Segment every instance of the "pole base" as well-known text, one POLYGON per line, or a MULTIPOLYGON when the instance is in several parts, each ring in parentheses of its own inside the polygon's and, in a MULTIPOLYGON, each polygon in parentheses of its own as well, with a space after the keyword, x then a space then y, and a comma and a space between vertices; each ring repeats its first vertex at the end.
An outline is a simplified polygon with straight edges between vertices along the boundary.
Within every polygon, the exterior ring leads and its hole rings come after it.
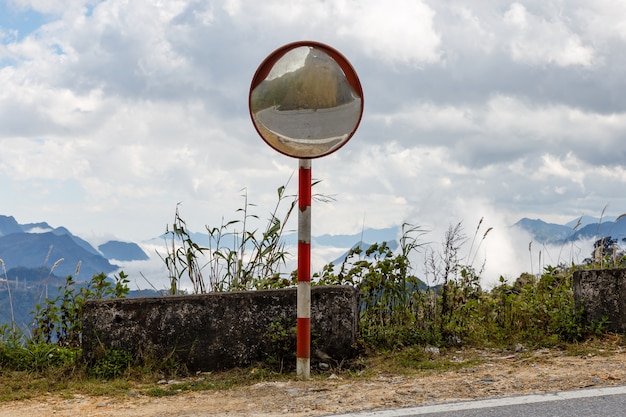
POLYGON ((301 378, 306 380, 310 379, 310 358, 297 358, 296 368, 297 376, 301 378))

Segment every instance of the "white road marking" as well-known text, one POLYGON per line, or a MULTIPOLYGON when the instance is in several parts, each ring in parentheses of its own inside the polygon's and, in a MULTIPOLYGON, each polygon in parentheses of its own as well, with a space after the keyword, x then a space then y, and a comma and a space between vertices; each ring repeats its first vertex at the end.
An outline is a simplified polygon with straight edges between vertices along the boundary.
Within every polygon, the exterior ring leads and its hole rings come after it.
POLYGON ((541 394, 512 397, 452 403, 418 407, 406 408, 384 411, 361 412, 336 415, 332 417, 401 417, 409 415, 419 415, 433 413, 441 413, 455 411, 478 409, 515 405, 536 403, 567 400, 572 399, 626 394, 626 386, 565 391, 546 394, 541 394))

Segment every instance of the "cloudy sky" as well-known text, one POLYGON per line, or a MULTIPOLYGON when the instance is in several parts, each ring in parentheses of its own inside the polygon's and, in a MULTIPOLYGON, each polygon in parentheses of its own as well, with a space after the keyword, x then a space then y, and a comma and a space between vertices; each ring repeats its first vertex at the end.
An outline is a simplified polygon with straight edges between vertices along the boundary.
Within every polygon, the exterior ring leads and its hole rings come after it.
POLYGON ((113 238, 138 242, 160 235, 172 219, 177 202, 188 225, 198 231, 236 215, 235 210, 243 206, 242 189, 264 218, 276 201, 276 191, 297 169, 297 160, 278 154, 261 140, 251 124, 247 106, 249 85, 257 67, 268 54, 285 43, 311 39, 337 48, 354 65, 363 86, 365 107, 361 125, 351 141, 336 153, 313 161, 313 177, 321 181, 316 192, 336 197, 334 202, 313 204, 313 234, 357 233, 363 227, 385 228, 406 221, 432 231, 427 239, 439 243, 447 226, 462 221, 470 237, 480 218, 493 230, 484 245, 491 274, 515 274, 529 268, 528 239, 507 228, 524 216, 563 224, 583 214, 599 216, 608 203, 606 214, 619 215, 626 210, 626 3, 619 0, 445 1, 299 0, 167 0, 0 0, 0 214, 12 215, 21 223, 46 221, 97 243, 113 238), (517 241, 527 250, 521 254, 517 241))

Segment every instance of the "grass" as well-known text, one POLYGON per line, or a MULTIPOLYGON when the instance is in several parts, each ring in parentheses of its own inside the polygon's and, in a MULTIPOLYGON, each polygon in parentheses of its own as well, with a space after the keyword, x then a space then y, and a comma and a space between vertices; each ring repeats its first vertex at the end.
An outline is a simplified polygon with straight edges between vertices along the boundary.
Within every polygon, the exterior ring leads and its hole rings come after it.
POLYGON ((53 394, 63 397, 71 397, 77 394, 93 396, 122 397, 127 396, 130 392, 147 396, 160 397, 174 395, 184 392, 219 390, 226 390, 265 381, 272 381, 289 380, 293 376, 286 374, 280 374, 261 366, 240 368, 216 372, 203 372, 191 377, 180 378, 176 377, 167 378, 159 372, 147 372, 142 368, 130 368, 125 375, 112 379, 104 379, 88 376, 87 369, 77 368, 57 368, 41 372, 9 371, 0 372, 0 402, 32 399, 46 395, 53 394))
MULTIPOLYGON (((150 372, 143 369, 130 368, 124 376, 107 380, 88 376, 87 370, 76 367, 57 368, 40 372, 6 371, 0 373, 0 402, 34 399, 52 394, 64 398, 72 398, 77 395, 123 398, 131 396, 166 397, 188 392, 237 389, 263 382, 292 381, 297 378, 293 374, 277 373, 259 363, 255 366, 215 372, 202 372, 190 377, 168 379, 159 372, 150 372)), ((525 363, 540 363, 554 356, 588 357, 597 356, 609 357, 625 350, 626 336, 608 334, 577 343, 563 344, 557 347, 515 353, 514 351, 501 349, 457 348, 441 349, 438 354, 419 345, 392 351, 370 353, 353 361, 347 366, 323 372, 313 370, 311 377, 312 381, 327 381, 331 374, 335 374, 345 383, 362 380, 374 380, 381 376, 415 376, 458 372, 514 356, 525 363)))
POLYGON ((625 351, 624 346, 626 346, 626 335, 614 334, 605 334, 600 337, 589 339, 579 343, 571 343, 564 346, 563 353, 569 356, 609 356, 615 353, 625 351))
POLYGON ((475 356, 476 351, 466 350, 462 351, 448 350, 441 350, 440 353, 432 353, 420 346, 415 346, 395 352, 390 352, 372 357, 368 361, 368 367, 393 374, 408 375, 425 372, 434 373, 439 373, 451 371, 456 371, 468 367, 472 367, 484 362, 485 360, 479 356, 475 356), (462 352, 462 355, 456 352, 462 352))
POLYGON ((55 369, 55 371, 41 372, 8 371, 0 374, 0 401, 10 401, 31 399, 50 394, 56 394, 62 397, 70 397, 76 394, 96 396, 119 396, 126 395, 138 382, 126 379, 100 380, 93 378, 88 378, 81 372, 73 372, 67 369, 55 369))

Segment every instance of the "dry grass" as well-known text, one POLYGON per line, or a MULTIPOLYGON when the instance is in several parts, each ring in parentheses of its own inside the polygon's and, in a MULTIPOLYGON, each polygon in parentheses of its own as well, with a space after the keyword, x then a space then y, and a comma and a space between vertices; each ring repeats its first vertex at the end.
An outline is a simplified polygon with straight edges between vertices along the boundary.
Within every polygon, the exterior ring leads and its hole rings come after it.
MULTIPOLYGON (((224 371, 199 373, 193 376, 182 378, 163 375, 160 371, 152 372, 141 369, 132 369, 122 378, 107 380, 88 377, 85 369, 77 368, 54 369, 42 372, 27 372, 7 371, 0 373, 0 401, 35 399, 52 394, 64 397, 72 397, 76 395, 118 397, 127 397, 129 393, 157 397, 168 396, 186 392, 225 390, 235 390, 261 383, 288 383, 297 379, 293 374, 279 374, 260 365, 252 367, 238 368, 224 371)), ((438 350, 419 346, 411 347, 402 350, 368 355, 325 372, 312 371, 312 381, 325 382, 333 374, 345 382, 372 381, 384 376, 412 377, 438 376, 483 366, 487 363, 505 363, 522 365, 550 363, 555 357, 578 359, 582 358, 609 357, 626 352, 626 337, 621 335, 607 335, 579 343, 569 344, 550 349, 514 352, 500 349, 483 349, 471 348, 438 350)))

